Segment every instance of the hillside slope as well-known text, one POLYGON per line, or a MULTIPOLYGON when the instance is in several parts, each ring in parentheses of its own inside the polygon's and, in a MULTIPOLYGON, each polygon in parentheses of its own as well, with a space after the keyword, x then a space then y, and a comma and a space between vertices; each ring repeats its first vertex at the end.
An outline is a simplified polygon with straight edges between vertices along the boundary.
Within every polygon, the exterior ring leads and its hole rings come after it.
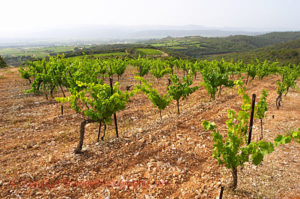
MULTIPOLYGON (((0 69, 0 73, 4 78, 0 79, 0 90, 2 94, 0 98, 0 198, 14 198, 18 197, 31 198, 168 198, 217 198, 221 184, 226 185, 230 182, 230 174, 212 158, 212 136, 200 126, 203 119, 213 121, 219 126, 222 133, 224 133, 227 109, 238 109, 241 104, 241 98, 232 89, 224 89, 224 95, 209 103, 206 91, 202 88, 181 103, 182 116, 178 117, 176 113, 176 104, 174 103, 163 112, 163 118, 161 122, 157 109, 142 95, 136 95, 130 102, 125 110, 117 114, 119 123, 120 139, 115 139, 113 125, 109 126, 105 141, 96 144, 96 139, 98 128, 98 124, 91 124, 87 126, 84 144, 84 153, 80 155, 74 155, 73 150, 78 143, 79 127, 82 118, 73 111, 70 107, 66 106, 64 115, 60 116, 60 104, 53 101, 47 101, 43 97, 22 93, 30 87, 20 78, 16 68, 0 69)), ((278 147, 272 154, 268 155, 260 166, 249 164, 239 171, 239 180, 237 192, 232 193, 225 188, 224 198, 295 198, 300 196, 299 169, 300 145, 292 141, 290 144, 278 147)), ((293 90, 284 98, 283 105, 278 111, 275 107, 274 102, 276 95, 276 81, 280 78, 276 76, 269 76, 261 81, 253 79, 247 87, 249 94, 259 93, 264 89, 269 89, 268 101, 269 109, 264 120, 265 139, 271 141, 278 135, 300 126, 300 110, 296 108, 300 106, 299 91, 293 90)), ((127 71, 121 81, 122 89, 129 84, 132 77, 132 71, 127 71)), ((167 84, 167 78, 153 84, 161 90, 165 89, 167 84)), ((254 128, 254 140, 258 139, 260 134, 259 125, 256 120, 254 128)), ((199 85, 199 78, 195 83, 199 85)))
POLYGON ((243 52, 252 50, 267 46, 289 41, 299 39, 300 37, 300 32, 272 32, 274 33, 263 34, 265 35, 251 36, 240 35, 225 37, 199 37, 201 36, 183 37, 175 38, 169 37, 159 40, 151 40, 145 43, 157 47, 159 47, 167 51, 179 53, 192 57, 196 58, 200 58, 206 55, 218 54, 222 54, 236 52, 243 52))
POLYGON ((223 58, 226 60, 243 60, 244 62, 248 62, 254 59, 266 60, 273 61, 278 61, 282 64, 299 64, 300 62, 300 39, 290 41, 270 46, 261 48, 254 50, 246 52, 235 53, 231 53, 219 55, 215 55, 205 56, 204 58, 209 59, 207 60, 219 59, 223 58))

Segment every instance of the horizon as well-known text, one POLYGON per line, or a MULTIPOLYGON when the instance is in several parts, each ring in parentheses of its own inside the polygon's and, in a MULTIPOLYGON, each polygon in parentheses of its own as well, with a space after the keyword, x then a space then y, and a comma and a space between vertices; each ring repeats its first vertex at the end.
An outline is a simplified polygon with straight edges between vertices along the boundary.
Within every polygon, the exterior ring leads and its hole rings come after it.
POLYGON ((146 27, 151 30, 155 27, 178 27, 197 26, 206 28, 208 30, 242 31, 249 32, 300 31, 300 2, 295 0, 246 0, 242 2, 238 0, 230 0, 226 1, 218 0, 204 0, 200 1, 194 0, 168 0, 162 1, 154 0, 150 2, 143 0, 132 0, 128 2, 118 0, 108 1, 104 1, 88 0, 83 3, 77 0, 70 1, 70 0, 61 1, 57 0, 49 1, 27 0, 29 1, 13 0, 2 2, 2 9, 0 16, 3 20, 1 25, 0 38, 22 38, 22 36, 39 33, 43 34, 46 31, 55 31, 67 27, 72 31, 72 27, 79 28, 83 26, 104 27, 121 27, 125 28, 146 27))

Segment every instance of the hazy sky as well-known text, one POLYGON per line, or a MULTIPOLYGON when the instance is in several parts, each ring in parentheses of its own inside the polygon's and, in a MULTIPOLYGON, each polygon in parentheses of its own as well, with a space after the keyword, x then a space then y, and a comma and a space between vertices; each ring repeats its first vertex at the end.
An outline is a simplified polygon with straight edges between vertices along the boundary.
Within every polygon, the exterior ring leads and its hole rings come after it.
POLYGON ((11 34, 15 34, 28 31, 63 25, 89 24, 112 25, 187 25, 192 24, 213 27, 228 27, 242 29, 275 30, 300 30, 300 0, 79 0, 0 0, 1 7, 0 16, 1 21, 0 28, 0 35, 11 34))

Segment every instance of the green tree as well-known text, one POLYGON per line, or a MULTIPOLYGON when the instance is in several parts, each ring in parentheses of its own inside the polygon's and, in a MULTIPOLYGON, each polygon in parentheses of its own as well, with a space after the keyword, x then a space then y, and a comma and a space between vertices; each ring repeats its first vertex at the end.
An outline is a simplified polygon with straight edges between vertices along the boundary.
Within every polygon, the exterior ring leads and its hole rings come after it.
POLYGON ((213 146, 213 157, 217 160, 220 165, 224 165, 231 170, 232 175, 233 179, 231 186, 234 191, 237 187, 238 179, 238 175, 237 170, 239 166, 243 166, 245 162, 249 162, 250 156, 253 164, 257 165, 261 163, 265 155, 270 153, 274 151, 274 145, 270 142, 260 141, 256 142, 252 142, 248 145, 246 145, 247 136, 244 132, 238 130, 246 128, 241 122, 238 118, 243 116, 239 113, 237 114, 232 110, 228 112, 228 117, 227 124, 228 128, 226 137, 221 134, 216 128, 215 124, 205 121, 202 124, 205 130, 212 130, 213 132, 212 134, 214 143, 213 146), (235 119, 235 123, 232 121, 235 119))
POLYGON ((22 78, 28 80, 30 85, 32 82, 30 78, 32 77, 32 72, 31 74, 30 68, 25 66, 26 67, 21 66, 18 70, 22 78))
POLYGON ((153 60, 152 62, 151 71, 152 75, 158 79, 158 80, 162 78, 165 75, 172 72, 171 68, 168 68, 164 62, 159 59, 157 60, 153 60))
POLYGON ((283 94, 287 94, 290 88, 294 88, 298 85, 297 84, 296 82, 299 76, 299 71, 298 73, 297 68, 293 68, 289 66, 286 67, 282 67, 279 71, 282 75, 282 79, 281 81, 277 81, 277 92, 278 96, 276 99, 276 106, 278 110, 281 105, 282 97, 283 94))
POLYGON ((241 81, 237 81, 236 84, 238 88, 238 93, 242 96, 243 100, 242 106, 240 111, 236 113, 234 110, 228 110, 228 120, 226 121, 227 129, 227 136, 223 136, 216 128, 215 124, 211 122, 205 121, 202 122, 204 129, 209 131, 213 131, 212 135, 214 143, 213 148, 213 157, 217 160, 220 165, 224 165, 231 170, 232 175, 233 179, 231 186, 234 189, 236 189, 238 179, 237 170, 239 166, 243 166, 245 162, 249 162, 249 158, 251 157, 252 162, 256 165, 260 164, 263 160, 264 156, 265 155, 274 151, 274 145, 270 142, 259 141, 257 142, 252 142, 247 146, 247 134, 251 107, 250 102, 250 98, 245 92, 245 87, 243 86, 241 81))
POLYGON ((178 115, 180 115, 179 104, 180 99, 183 100, 189 96, 191 94, 196 91, 199 87, 197 86, 191 87, 192 83, 193 85, 192 79, 189 74, 183 77, 182 82, 180 80, 177 76, 178 75, 170 75, 171 82, 172 82, 170 86, 168 88, 168 92, 172 99, 176 100, 177 104, 177 111, 178 115))
POLYGON ((229 76, 227 71, 225 67, 224 67, 222 63, 215 61, 214 61, 208 66, 203 68, 203 70, 201 72, 202 77, 204 82, 201 83, 210 95, 211 100, 212 99, 215 99, 216 92, 219 90, 219 96, 221 93, 222 86, 228 87, 232 87, 234 85, 233 82, 234 81, 229 80, 229 76))
POLYGON ((249 77, 253 78, 252 79, 252 80, 256 77, 257 73, 256 67, 257 68, 256 64, 252 63, 250 64, 248 64, 247 67, 247 75, 246 86, 248 83, 249 77))
POLYGON ((132 60, 131 63, 135 66, 136 66, 138 71, 137 75, 141 77, 143 77, 148 74, 151 68, 151 62, 150 60, 139 57, 137 58, 139 59, 132 60))
POLYGON ((267 90, 263 90, 262 94, 260 95, 260 99, 257 104, 256 107, 256 112, 255 116, 260 120, 261 128, 261 135, 260 139, 263 139, 263 119, 265 116, 265 112, 268 110, 267 105, 268 105, 267 102, 267 98, 268 94, 267 90))
POLYGON ((127 65, 127 61, 122 59, 112 59, 110 62, 110 64, 112 64, 113 69, 115 73, 116 75, 117 73, 118 79, 119 82, 121 76, 122 76, 126 69, 127 65))
POLYGON ((167 95, 164 94, 163 96, 159 94, 157 90, 152 87, 152 85, 142 78, 140 77, 136 77, 141 83, 142 81, 142 85, 137 85, 137 89, 147 95, 148 99, 153 103, 154 107, 156 107, 159 109, 160 115, 161 120, 162 120, 162 116, 161 112, 169 105, 172 100, 172 98, 167 95))
POLYGON ((104 122, 104 129, 106 129, 106 124, 110 124, 112 120, 112 115, 117 112, 121 110, 125 109, 127 103, 131 94, 127 91, 123 92, 119 89, 119 82, 115 83, 113 90, 113 94, 111 94, 111 90, 110 86, 105 84, 85 83, 78 81, 76 83, 78 86, 83 88, 82 90, 74 89, 70 88, 71 96, 67 97, 56 98, 56 100, 63 103, 65 102, 69 102, 71 106, 77 113, 81 114, 86 118, 81 122, 80 129, 80 140, 77 147, 74 152, 79 153, 81 152, 84 138, 85 129, 85 125, 89 123, 96 122, 104 122))

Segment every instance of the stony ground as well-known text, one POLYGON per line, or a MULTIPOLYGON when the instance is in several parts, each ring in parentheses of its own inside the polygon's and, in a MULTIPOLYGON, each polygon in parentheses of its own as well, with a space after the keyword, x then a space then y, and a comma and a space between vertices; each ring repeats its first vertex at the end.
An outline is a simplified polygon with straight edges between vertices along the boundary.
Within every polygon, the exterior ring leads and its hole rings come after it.
MULTIPOLYGON (((221 185, 225 185, 224 198, 300 198, 300 145, 294 142, 279 147, 258 166, 247 164, 238 171, 238 189, 234 192, 230 191, 227 187, 231 179, 230 173, 212 158, 212 136, 201 127, 201 120, 214 121, 222 133, 226 132, 225 123, 228 109, 239 109, 241 100, 234 89, 225 89, 220 97, 214 101, 210 102, 206 91, 202 88, 180 103, 181 115, 177 116, 175 103, 166 109, 161 120, 158 111, 144 95, 138 94, 129 103, 127 108, 117 114, 120 134, 120 139, 115 138, 114 126, 110 125, 104 141, 96 143, 98 124, 91 124, 87 125, 84 143, 84 154, 76 155, 72 152, 77 145, 79 136, 79 126, 84 117, 75 113, 68 105, 64 105, 64 115, 60 116, 60 105, 53 100, 47 100, 42 96, 36 96, 32 94, 26 94, 22 92, 30 87, 28 83, 20 78, 16 68, 0 69, 0 198, 150 198, 217 198, 221 185)), ((264 139, 270 142, 278 135, 300 127, 300 90, 292 90, 283 99, 283 105, 278 111, 275 106, 276 90, 276 82, 279 78, 275 76, 270 76, 260 80, 253 80, 247 87, 247 92, 259 94, 264 89, 269 90, 268 102, 269 108, 264 123, 264 139)), ((128 70, 121 80, 122 88, 133 83, 132 70, 128 70)), ((158 82, 149 76, 148 78, 162 91, 166 89, 167 80, 163 79, 158 82)), ((254 130, 254 140, 258 139, 260 134, 259 121, 255 121, 254 130)), ((196 80, 195 85, 199 84, 200 80, 196 80)))

